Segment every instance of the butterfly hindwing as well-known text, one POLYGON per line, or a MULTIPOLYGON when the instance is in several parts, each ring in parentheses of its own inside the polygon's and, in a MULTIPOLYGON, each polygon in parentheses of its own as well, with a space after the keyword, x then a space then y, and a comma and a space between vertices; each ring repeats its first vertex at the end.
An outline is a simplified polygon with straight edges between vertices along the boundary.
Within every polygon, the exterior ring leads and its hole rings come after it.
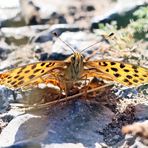
POLYGON ((108 77, 110 77, 112 80, 122 84, 126 86, 137 86, 146 83, 148 83, 148 69, 143 67, 137 66, 130 64, 126 64, 126 63, 110 61, 100 60, 101 61, 96 61, 88 62, 88 67, 92 67, 96 69, 98 71, 102 72, 102 74, 105 80, 105 76, 108 77))
POLYGON ((46 79, 45 77, 45 79, 41 77, 38 78, 34 80, 29 83, 28 83, 20 89, 24 90, 23 91, 29 90, 30 89, 39 87, 40 88, 47 86, 50 84, 52 84, 52 86, 56 86, 60 87, 59 81, 56 79, 52 77, 50 79, 50 77, 46 79))

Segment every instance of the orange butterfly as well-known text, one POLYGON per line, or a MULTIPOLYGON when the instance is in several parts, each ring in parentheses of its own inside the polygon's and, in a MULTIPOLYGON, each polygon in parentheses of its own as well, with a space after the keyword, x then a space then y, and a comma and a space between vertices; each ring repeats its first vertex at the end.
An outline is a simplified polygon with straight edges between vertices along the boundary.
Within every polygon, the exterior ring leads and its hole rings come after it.
POLYGON ((0 85, 3 85, 11 89, 19 89, 19 88, 23 89, 33 87, 34 85, 38 85, 40 83, 46 83, 50 82, 55 84, 58 85, 64 85, 66 90, 66 88, 70 88, 73 83, 86 78, 95 77, 113 81, 120 83, 126 86, 137 86, 146 83, 148 83, 148 69, 143 67, 137 66, 131 64, 127 64, 120 62, 103 60, 89 61, 85 61, 83 56, 80 53, 76 52, 64 61, 49 61, 39 62, 27 65, 13 69, 7 72, 1 73, 0 76, 0 85))
POLYGON ((46 61, 25 65, 0 74, 0 85, 3 85, 13 90, 20 89, 24 90, 38 86, 38 84, 43 83, 51 83, 58 86, 67 93, 74 83, 80 80, 85 80, 89 78, 95 77, 116 82, 117 82, 126 86, 132 87, 133 86, 137 86, 148 83, 148 69, 143 67, 137 66, 130 64, 115 61, 103 60, 90 61, 86 61, 81 53, 72 51, 74 52, 73 53, 70 57, 63 61, 46 61))

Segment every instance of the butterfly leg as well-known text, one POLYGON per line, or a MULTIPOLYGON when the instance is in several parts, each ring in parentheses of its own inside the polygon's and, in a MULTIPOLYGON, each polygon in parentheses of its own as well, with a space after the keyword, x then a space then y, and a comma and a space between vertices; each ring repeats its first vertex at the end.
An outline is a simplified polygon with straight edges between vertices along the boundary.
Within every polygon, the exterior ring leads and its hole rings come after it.
POLYGON ((62 98, 62 94, 64 87, 65 86, 61 86, 63 85, 59 83, 57 86, 61 89, 60 90, 58 100, 62 98))
POLYGON ((87 100, 87 92, 89 88, 89 85, 88 84, 90 83, 90 79, 88 79, 87 74, 86 74, 82 76, 80 80, 84 80, 85 81, 84 85, 83 89, 84 87, 84 96, 87 100), (87 81, 88 81, 88 82, 87 83, 87 81))
POLYGON ((61 81, 59 79, 56 81, 54 81, 53 85, 54 83, 54 85, 59 87, 60 91, 59 89, 59 95, 57 99, 58 99, 58 100, 62 98, 62 94, 64 87, 63 85, 62 87, 61 81))
POLYGON ((33 85, 38 86, 40 85, 38 84, 42 84, 42 83, 46 85, 47 88, 48 86, 50 90, 51 88, 51 95, 49 96, 56 94, 58 95, 57 98, 61 98, 62 90, 60 83, 61 82, 52 75, 52 78, 47 77, 49 76, 45 77, 41 77, 36 80, 37 81, 32 82, 32 85, 30 83, 31 86, 25 86, 27 87, 31 87, 33 85), (51 86, 49 85, 47 84, 51 84, 51 86), (56 88, 57 85, 58 88, 56 88))
MULTIPOLYGON (((101 84, 100 81, 98 79, 94 79, 97 78, 101 78, 105 77, 103 73, 102 75, 102 72, 96 72, 95 69, 85 69, 84 71, 84 75, 81 77, 85 77, 86 80, 89 80, 89 82, 86 86, 85 91, 85 97, 86 95, 88 90, 89 90, 102 86, 102 82, 101 84), (93 78, 92 80, 88 79, 89 78, 93 78)), ((94 98, 96 96, 96 92, 94 90, 93 94, 94 98)))
POLYGON ((50 77, 50 80, 47 76, 46 81, 46 83, 50 83, 56 86, 60 89, 59 91, 59 95, 57 99, 61 99, 63 90, 65 87, 64 87, 62 82, 63 82, 62 78, 63 78, 61 74, 57 73, 53 72, 55 73, 52 73, 52 80, 50 77))
POLYGON ((87 75, 83 76, 85 77, 85 83, 84 96, 87 101, 87 93, 89 86, 88 87, 87 82, 88 78, 87 80, 87 75))

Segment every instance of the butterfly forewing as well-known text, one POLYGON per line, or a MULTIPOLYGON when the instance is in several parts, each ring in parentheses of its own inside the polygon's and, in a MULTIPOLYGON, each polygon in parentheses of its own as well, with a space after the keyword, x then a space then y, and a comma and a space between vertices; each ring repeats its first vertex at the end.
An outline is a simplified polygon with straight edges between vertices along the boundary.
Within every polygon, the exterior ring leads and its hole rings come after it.
POLYGON ((0 74, 0 85, 3 85, 9 88, 14 89, 22 88, 24 86, 30 84, 28 83, 33 83, 33 81, 36 81, 38 84, 41 80, 42 82, 41 77, 42 77, 48 73, 51 73, 52 75, 52 70, 57 68, 65 66, 64 65, 64 63, 59 61, 48 61, 44 62, 40 62, 27 65, 17 68, 11 70, 7 72, 0 74))
MULTIPOLYGON (((137 66, 130 64, 128 64, 120 62, 108 61, 103 60, 101 61, 96 61, 88 62, 88 67, 92 67, 96 69, 96 71, 98 71, 102 72, 102 75, 105 80, 105 75, 108 79, 109 76, 113 81, 115 81, 122 84, 126 86, 137 86, 146 83, 148 83, 148 69, 143 67, 137 66)), ((97 75, 97 72, 96 73, 97 75)))

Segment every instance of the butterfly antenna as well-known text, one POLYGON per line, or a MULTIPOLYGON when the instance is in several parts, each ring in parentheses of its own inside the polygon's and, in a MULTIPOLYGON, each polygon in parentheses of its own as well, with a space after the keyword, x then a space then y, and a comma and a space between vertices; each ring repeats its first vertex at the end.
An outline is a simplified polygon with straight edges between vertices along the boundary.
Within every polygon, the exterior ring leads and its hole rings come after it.
MULTIPOLYGON (((100 41, 98 41, 91 45, 83 49, 82 49, 80 53, 81 53, 93 46, 97 44, 102 42, 103 40, 103 39, 100 41)), ((115 33, 111 33, 106 37, 104 35, 104 38, 107 38, 113 36, 114 34, 115 33)))
POLYGON ((74 49, 66 42, 61 39, 57 34, 56 32, 52 32, 53 36, 54 36, 60 40, 62 42, 68 47, 72 50, 73 53, 75 53, 74 49))

